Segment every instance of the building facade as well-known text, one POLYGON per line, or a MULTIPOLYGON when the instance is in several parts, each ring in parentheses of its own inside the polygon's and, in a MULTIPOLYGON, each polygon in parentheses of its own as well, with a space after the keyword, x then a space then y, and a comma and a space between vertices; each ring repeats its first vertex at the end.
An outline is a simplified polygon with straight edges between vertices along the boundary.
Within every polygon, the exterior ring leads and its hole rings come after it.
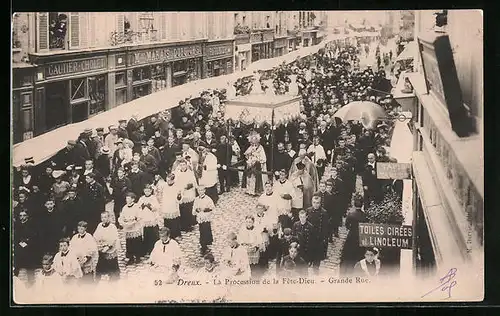
POLYGON ((28 139, 63 125, 82 121, 107 110, 151 93, 202 78, 227 74, 234 71, 234 22, 231 12, 119 12, 110 13, 90 12, 40 12, 36 13, 21 13, 14 15, 13 54, 13 122, 15 143, 28 139))
MULTIPOLYGON (((424 71, 420 55, 416 63, 417 72, 409 75, 416 97, 413 113, 414 121, 413 127, 414 149, 412 160, 413 178, 413 194, 414 228, 417 233, 414 242, 414 266, 418 273, 432 273, 436 268, 454 266, 460 262, 481 264, 484 255, 483 236, 484 212, 483 205, 484 201, 483 132, 482 124, 483 94, 483 43, 482 34, 483 26, 481 12, 469 10, 448 10, 448 23, 444 28, 444 34, 449 36, 465 108, 476 122, 476 132, 467 137, 460 137, 453 131, 448 112, 448 106, 441 96, 442 91, 431 85, 428 92, 426 82, 435 83, 435 78, 429 70, 424 71)), ((415 11, 415 38, 436 34, 434 30, 435 20, 434 11, 415 11)))

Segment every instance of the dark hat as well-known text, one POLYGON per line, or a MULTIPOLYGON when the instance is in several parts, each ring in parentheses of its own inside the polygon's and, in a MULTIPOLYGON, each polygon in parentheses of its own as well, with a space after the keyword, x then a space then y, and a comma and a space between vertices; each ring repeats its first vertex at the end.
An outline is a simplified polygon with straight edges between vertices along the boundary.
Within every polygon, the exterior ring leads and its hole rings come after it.
POLYGON ((97 130, 95 131, 99 132, 103 132, 104 130, 104 128, 100 127, 95 129, 97 130))
POLYGON ((286 236, 290 236, 292 233, 292 232, 291 228, 286 228, 283 230, 283 234, 286 236))
POLYGON ((298 162, 296 165, 296 166, 299 170, 303 170, 305 168, 305 164, 301 162, 298 162))
POLYGON ((123 123, 128 121, 125 119, 121 119, 117 121, 120 123, 123 123))
POLYGON ((76 145, 76 141, 74 140, 68 140, 67 143, 68 145, 72 145, 72 146, 76 145))
POLYGON ((116 143, 114 144, 123 143, 123 138, 118 138, 120 139, 116 139, 118 140, 114 142, 116 143))
POLYGON ((87 134, 91 134, 92 133, 92 129, 90 128, 85 128, 83 132, 87 134))
POLYGON ((92 132, 90 131, 89 133, 85 132, 80 133, 79 136, 82 137, 86 137, 92 132))

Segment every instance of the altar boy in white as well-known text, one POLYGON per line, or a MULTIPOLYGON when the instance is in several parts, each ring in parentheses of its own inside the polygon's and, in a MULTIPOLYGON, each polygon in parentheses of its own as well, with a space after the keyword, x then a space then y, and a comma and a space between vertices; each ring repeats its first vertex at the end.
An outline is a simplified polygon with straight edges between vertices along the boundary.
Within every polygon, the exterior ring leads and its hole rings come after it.
POLYGON ((77 228, 78 233, 74 235, 70 242, 70 251, 75 254, 80 264, 83 274, 82 281, 86 283, 93 283, 94 281, 95 273, 98 260, 98 249, 97 244, 93 236, 89 233, 87 233, 87 223, 84 221, 79 221, 77 228))
POLYGON ((116 281, 119 277, 120 273, 118 261, 118 250, 120 246, 118 231, 115 225, 110 222, 109 212, 101 212, 101 220, 94 233, 94 237, 97 243, 99 252, 99 258, 96 269, 96 275, 98 282, 103 275, 108 275, 110 281, 116 281))
POLYGON ((161 239, 156 242, 150 257, 150 263, 156 271, 163 274, 168 276, 167 280, 174 283, 177 277, 177 272, 179 268, 181 263, 182 253, 179 245, 176 240, 170 238, 170 230, 165 227, 161 228, 159 234, 161 239))

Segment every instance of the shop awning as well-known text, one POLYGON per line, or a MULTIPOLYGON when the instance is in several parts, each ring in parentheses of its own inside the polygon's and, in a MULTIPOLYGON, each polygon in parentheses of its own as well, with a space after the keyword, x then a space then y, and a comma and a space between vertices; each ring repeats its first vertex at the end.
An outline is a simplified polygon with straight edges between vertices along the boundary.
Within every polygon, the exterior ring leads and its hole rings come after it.
POLYGON ((414 41, 410 41, 405 47, 401 54, 397 56, 396 61, 401 61, 414 59, 417 56, 418 52, 418 47, 416 42, 414 41))
POLYGON ((303 48, 280 57, 262 60, 251 65, 244 71, 195 81, 154 93, 121 105, 82 122, 67 125, 20 143, 13 146, 13 166, 19 166, 23 164, 26 157, 33 157, 36 164, 46 161, 67 145, 68 140, 77 138, 86 127, 94 129, 100 127, 106 128, 112 124, 116 124, 119 119, 128 119, 134 114, 141 119, 170 108, 177 106, 178 102, 183 99, 198 96, 203 90, 219 88, 224 88, 228 89, 228 99, 234 94, 233 82, 239 78, 253 75, 256 69, 270 69, 284 62, 288 63, 292 62, 298 57, 302 57, 316 52, 324 46, 325 41, 317 45, 303 48))

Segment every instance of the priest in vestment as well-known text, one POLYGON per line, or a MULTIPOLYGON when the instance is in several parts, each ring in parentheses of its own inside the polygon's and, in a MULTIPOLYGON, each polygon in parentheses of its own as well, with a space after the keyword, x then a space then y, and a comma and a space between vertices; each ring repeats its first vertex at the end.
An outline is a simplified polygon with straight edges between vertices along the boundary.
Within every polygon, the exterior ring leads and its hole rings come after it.
MULTIPOLYGON (((315 165, 307 155, 307 150, 299 150, 298 156, 293 162, 289 172, 289 179, 292 179, 292 175, 298 170, 297 165, 300 163, 305 164, 304 171, 310 175, 312 182, 312 192, 317 192, 319 184, 319 179, 318 172, 315 165)), ((303 207, 307 207, 311 206, 311 200, 303 202, 308 205, 303 207)), ((312 193, 310 197, 312 198, 312 193)))
POLYGON ((312 197, 315 191, 314 187, 314 183, 310 175, 306 172, 304 163, 300 162, 293 166, 297 170, 290 175, 290 180, 294 189, 292 196, 292 209, 294 216, 298 217, 298 211, 310 207, 312 204, 312 197))

